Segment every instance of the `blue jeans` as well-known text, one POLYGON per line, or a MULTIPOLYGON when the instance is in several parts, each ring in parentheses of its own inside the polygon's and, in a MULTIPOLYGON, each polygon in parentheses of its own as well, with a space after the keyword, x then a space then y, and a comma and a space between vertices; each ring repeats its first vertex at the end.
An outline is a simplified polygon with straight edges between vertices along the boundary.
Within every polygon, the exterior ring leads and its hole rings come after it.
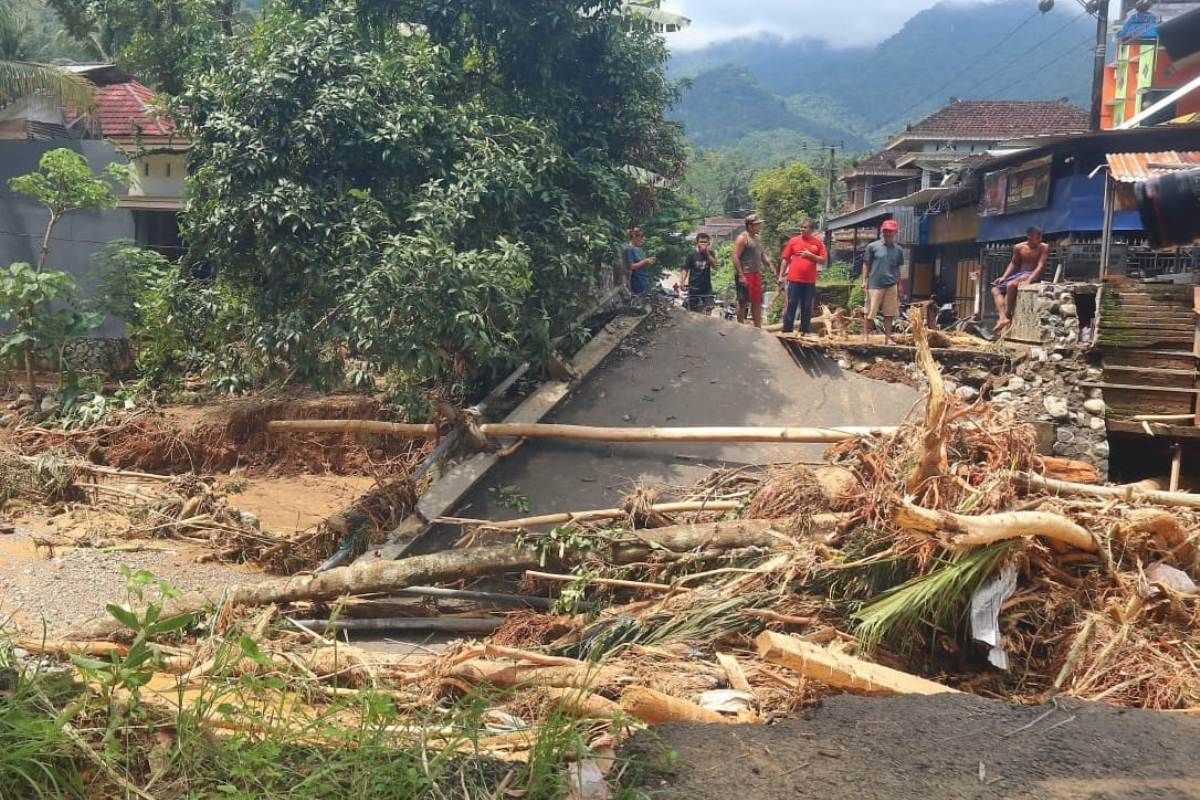
POLYGON ((632 294, 637 295, 642 295, 647 293, 650 287, 649 277, 646 268, 630 270, 630 289, 632 294))
POLYGON ((811 333, 811 324, 815 294, 815 284, 809 283, 802 283, 789 280, 787 284, 787 300, 784 315, 782 320, 783 332, 788 333, 793 331, 794 323, 798 310, 801 318, 801 331, 805 333, 811 333))

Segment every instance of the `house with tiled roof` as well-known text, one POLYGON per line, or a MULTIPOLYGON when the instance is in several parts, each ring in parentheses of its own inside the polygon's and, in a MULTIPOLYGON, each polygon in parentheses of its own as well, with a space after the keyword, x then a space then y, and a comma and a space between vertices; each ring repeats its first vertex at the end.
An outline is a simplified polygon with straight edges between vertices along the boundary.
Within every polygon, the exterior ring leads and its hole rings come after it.
MULTIPOLYGON (((68 224, 58 226, 50 243, 51 265, 74 275, 86 291, 96 252, 113 240, 130 240, 174 258, 182 254, 178 217, 185 204, 186 152, 190 143, 179 135, 173 122, 160 110, 154 92, 126 72, 107 63, 64 66, 94 84, 94 107, 86 115, 39 95, 19 98, 0 108, 0 266, 19 261, 34 262, 46 221, 46 210, 31 199, 10 191, 8 179, 35 171, 44 152, 63 146, 84 155, 96 172, 113 163, 129 165, 131 180, 116 209, 72 214, 68 224)), ((100 335, 119 335, 124 328, 118 320, 108 320, 100 335)))
POLYGON ((882 200, 902 198, 916 191, 941 185, 946 174, 960 168, 972 158, 1004 146, 1005 142, 1028 137, 1086 132, 1088 128, 1088 112, 1066 100, 960 100, 952 97, 950 103, 891 137, 883 150, 868 157, 841 174, 847 188, 848 210, 856 210, 882 200))

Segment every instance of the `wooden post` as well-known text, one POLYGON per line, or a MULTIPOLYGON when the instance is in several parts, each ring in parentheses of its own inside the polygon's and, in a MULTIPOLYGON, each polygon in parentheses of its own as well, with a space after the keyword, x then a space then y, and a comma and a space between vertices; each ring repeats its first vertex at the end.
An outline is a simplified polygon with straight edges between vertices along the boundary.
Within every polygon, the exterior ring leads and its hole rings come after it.
POLYGON ((1172 446, 1172 457, 1169 486, 1168 490, 1174 492, 1178 490, 1180 480, 1182 461, 1182 446, 1177 443, 1172 446))
POLYGON ((1103 216, 1099 271, 1099 278, 1102 283, 1108 271, 1108 265, 1111 255, 1111 250, 1115 204, 1114 182, 1106 166, 1104 170, 1103 216))

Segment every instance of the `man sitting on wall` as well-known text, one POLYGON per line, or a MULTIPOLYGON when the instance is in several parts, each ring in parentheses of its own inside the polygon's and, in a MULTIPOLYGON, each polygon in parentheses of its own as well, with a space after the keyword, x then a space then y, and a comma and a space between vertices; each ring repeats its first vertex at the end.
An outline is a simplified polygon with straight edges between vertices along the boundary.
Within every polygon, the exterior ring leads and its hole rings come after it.
POLYGON ((992 292, 999 319, 994 329, 997 334, 1011 326, 1019 287, 1038 282, 1047 261, 1049 250, 1048 245, 1042 241, 1042 232, 1037 226, 1031 226, 1027 231, 1027 240, 1015 246, 1011 260, 1002 276, 993 283, 992 292))

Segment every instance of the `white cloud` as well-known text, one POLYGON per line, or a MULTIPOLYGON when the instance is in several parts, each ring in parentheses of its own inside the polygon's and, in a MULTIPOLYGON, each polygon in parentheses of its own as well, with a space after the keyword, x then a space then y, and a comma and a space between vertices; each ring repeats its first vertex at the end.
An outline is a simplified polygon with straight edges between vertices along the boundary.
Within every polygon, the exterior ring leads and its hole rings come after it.
MULTIPOLYGON (((835 46, 866 45, 874 44, 892 35, 913 15, 936 4, 939 0, 666 0, 663 8, 690 17, 693 23, 687 30, 669 35, 667 40, 672 49, 691 50, 718 41, 759 33, 771 33, 787 39, 818 39, 835 46)), ((965 3, 979 0, 958 0, 965 3)))

